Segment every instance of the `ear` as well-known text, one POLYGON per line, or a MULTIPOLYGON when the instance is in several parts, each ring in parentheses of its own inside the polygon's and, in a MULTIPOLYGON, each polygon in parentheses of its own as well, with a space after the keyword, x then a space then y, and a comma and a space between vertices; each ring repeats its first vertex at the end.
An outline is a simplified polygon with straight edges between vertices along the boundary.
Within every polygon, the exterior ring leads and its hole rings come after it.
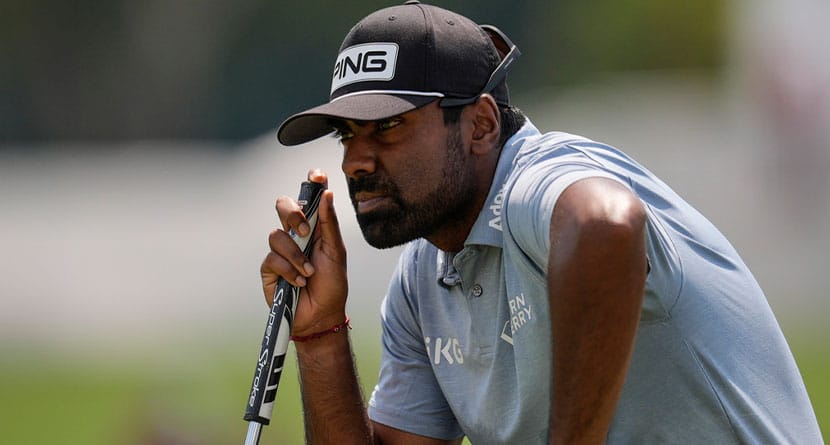
POLYGON ((469 121, 472 126, 471 149, 474 154, 482 155, 499 149, 498 144, 500 133, 500 115, 498 106, 492 96, 488 94, 482 94, 474 104, 471 104, 465 112, 468 113, 469 121))

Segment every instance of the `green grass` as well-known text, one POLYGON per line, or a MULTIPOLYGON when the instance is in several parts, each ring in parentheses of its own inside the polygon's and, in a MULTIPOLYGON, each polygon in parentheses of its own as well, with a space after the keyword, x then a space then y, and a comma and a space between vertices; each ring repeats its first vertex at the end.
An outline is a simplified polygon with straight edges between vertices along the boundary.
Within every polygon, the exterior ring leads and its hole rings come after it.
MULTIPOLYGON (((137 445, 150 444, 217 444, 242 443, 248 424, 242 419, 256 356, 224 351, 218 348, 205 355, 184 356, 170 353, 150 358, 144 357, 114 362, 85 358, 41 354, 25 356, 15 352, 3 351, 0 374, 0 443, 29 444, 137 445)), ((282 375, 272 424, 264 429, 261 444, 304 444, 301 406, 295 363, 291 349, 291 358, 282 375)), ((376 380, 379 359, 373 342, 361 342, 356 351, 362 359, 358 367, 367 395, 376 380)))
POLYGON ((830 349, 827 345, 824 335, 807 340, 802 337, 799 342, 791 342, 791 346, 803 378, 821 429, 823 437, 825 442, 830 442, 830 379, 830 349))
POLYGON ((3 443, 28 444, 144 444, 170 437, 172 443, 238 443, 244 435, 244 423, 241 419, 244 402, 244 376, 239 366, 227 363, 209 364, 199 361, 191 374, 178 364, 165 371, 154 365, 139 361, 114 365, 103 363, 71 364, 65 357, 59 362, 45 361, 41 358, 18 361, 13 368, 6 366, 0 373, 3 382, 0 388, 0 418, 6 424, 1 427, 3 443))
MULTIPOLYGON (((253 358, 219 345, 215 349, 190 357, 173 353, 116 362, 65 356, 22 356, 18 353, 3 350, 0 374, 0 443, 19 444, 141 445, 153 443, 184 444, 225 444, 242 442, 248 425, 242 419, 248 386, 253 372, 253 358)), ((802 336, 791 343, 825 437, 830 429, 830 357, 822 340, 817 337, 802 336)), ((292 358, 283 375, 276 405, 274 422, 264 430, 262 444, 304 444, 301 408, 295 363, 292 358)), ((364 391, 368 395, 375 383, 378 366, 377 340, 356 341, 355 347, 364 391)))

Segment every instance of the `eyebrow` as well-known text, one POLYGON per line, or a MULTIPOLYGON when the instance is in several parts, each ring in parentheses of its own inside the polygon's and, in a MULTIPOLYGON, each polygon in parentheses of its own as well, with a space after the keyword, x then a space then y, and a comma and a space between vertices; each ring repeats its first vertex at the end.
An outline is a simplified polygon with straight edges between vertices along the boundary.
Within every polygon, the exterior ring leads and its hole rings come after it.
POLYGON ((337 130, 352 130, 348 122, 352 122, 358 127, 364 127, 374 121, 368 121, 345 119, 330 119, 329 122, 330 125, 337 130))
POLYGON ((379 122, 387 121, 398 118, 401 118, 402 114, 399 114, 385 118, 374 120, 363 120, 343 119, 339 119, 335 118, 329 119, 329 123, 334 129, 339 131, 344 130, 352 130, 348 122, 352 122, 356 126, 362 128, 368 125, 375 124, 379 122))

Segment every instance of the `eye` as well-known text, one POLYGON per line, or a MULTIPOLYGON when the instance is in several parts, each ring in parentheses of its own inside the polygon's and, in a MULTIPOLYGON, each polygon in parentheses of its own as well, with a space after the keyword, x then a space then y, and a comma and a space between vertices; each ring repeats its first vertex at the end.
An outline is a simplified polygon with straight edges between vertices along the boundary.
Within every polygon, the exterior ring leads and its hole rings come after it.
POLYGON ((338 140, 342 142, 349 139, 353 137, 354 133, 350 130, 345 128, 334 128, 335 133, 334 135, 338 140))
POLYGON ((397 126, 402 123, 402 119, 397 117, 393 117, 385 120, 377 121, 376 125, 378 131, 385 131, 397 126))

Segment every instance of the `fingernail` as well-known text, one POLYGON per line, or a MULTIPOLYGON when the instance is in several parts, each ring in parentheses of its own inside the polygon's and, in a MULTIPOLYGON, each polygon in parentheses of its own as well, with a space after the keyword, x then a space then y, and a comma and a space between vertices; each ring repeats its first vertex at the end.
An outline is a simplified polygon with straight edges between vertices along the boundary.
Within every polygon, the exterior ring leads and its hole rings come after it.
POLYGON ((308 276, 313 274, 315 270, 312 264, 308 262, 306 262, 303 267, 308 276))
POLYGON ((295 281, 296 281, 297 286, 302 287, 303 287, 307 284, 306 279, 302 276, 298 276, 295 281))
POLYGON ((298 228, 299 232, 300 235, 304 237, 307 236, 310 230, 310 226, 306 223, 302 222, 298 228))

